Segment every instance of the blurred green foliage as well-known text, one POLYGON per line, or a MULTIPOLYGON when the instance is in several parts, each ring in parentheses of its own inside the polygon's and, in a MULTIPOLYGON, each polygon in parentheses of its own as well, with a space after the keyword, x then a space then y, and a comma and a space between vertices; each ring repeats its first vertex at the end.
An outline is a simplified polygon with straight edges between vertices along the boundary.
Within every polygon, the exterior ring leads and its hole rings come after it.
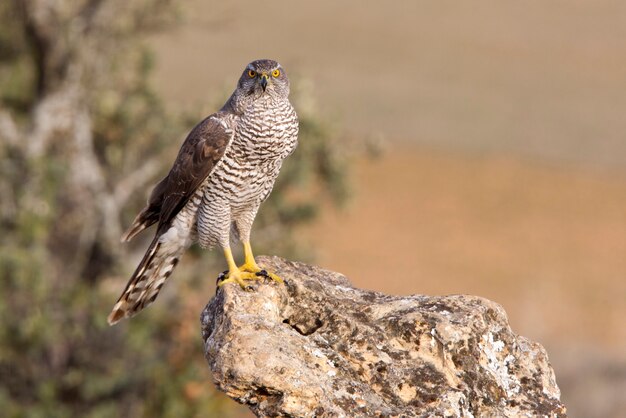
MULTIPOLYGON (((139 316, 111 329, 104 320, 146 244, 140 241, 127 248, 104 238, 113 227, 109 220, 92 215, 102 213, 96 196, 74 194, 70 151, 65 137, 51 143, 42 154, 27 153, 24 141, 28 141, 38 105, 65 82, 64 66, 47 68, 37 64, 37 50, 27 32, 28 22, 18 1, 0 3, 0 109, 10 115, 23 134, 18 142, 8 140, 0 125, 0 313, 0 412, 6 417, 152 417, 235 416, 238 410, 212 387, 200 340, 198 324, 199 308, 211 297, 207 284, 223 267, 221 257, 193 250, 181 265, 157 302, 139 316), (43 89, 37 84, 43 70, 47 78, 60 80, 43 89)), ((150 185, 166 173, 186 132, 205 115, 176 115, 168 112, 148 82, 153 60, 138 35, 176 23, 176 7, 175 2, 164 0, 142 0, 131 10, 121 7, 112 26, 95 25, 104 37, 112 37, 117 47, 99 56, 98 71, 89 72, 79 80, 85 93, 81 102, 90 120, 91 146, 104 181, 103 193, 110 192, 149 160, 158 167, 138 190, 122 200, 125 207, 115 208, 120 225, 127 225, 144 203, 150 185), (145 21, 145 15, 152 15, 152 23, 145 21)), ((312 106, 297 105, 308 93, 295 87, 294 99, 301 118, 300 147, 285 165, 274 192, 261 209, 253 238, 256 247, 287 256, 293 253, 297 237, 293 228, 314 218, 323 202, 341 203, 347 195, 347 163, 328 125, 319 118, 312 106)), ((53 28, 66 43, 66 28, 73 23, 73 16, 60 16, 53 28)), ((89 59, 79 49, 85 45, 68 43, 68 61, 89 59)), ((99 7, 101 2, 67 1, 63 4, 99 7)))

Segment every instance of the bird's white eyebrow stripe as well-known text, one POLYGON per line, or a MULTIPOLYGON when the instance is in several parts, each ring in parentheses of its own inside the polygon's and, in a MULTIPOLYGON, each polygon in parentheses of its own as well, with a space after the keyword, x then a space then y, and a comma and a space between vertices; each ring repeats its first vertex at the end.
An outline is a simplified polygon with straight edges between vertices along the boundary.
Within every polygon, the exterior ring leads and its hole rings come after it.
MULTIPOLYGON (((277 62, 275 67, 274 67, 269 71, 272 71, 276 69, 280 69, 282 68, 281 64, 277 62)), ((251 70, 256 72, 255 68, 252 67, 251 63, 247 65, 246 69, 251 70)))

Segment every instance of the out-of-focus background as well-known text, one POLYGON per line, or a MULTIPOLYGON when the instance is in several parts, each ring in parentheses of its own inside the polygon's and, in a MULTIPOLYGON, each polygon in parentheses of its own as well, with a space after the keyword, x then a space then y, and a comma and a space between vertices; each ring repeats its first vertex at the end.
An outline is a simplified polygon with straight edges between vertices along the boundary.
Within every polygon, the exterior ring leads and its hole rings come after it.
POLYGON ((300 147, 285 167, 272 198, 263 206, 252 235, 258 251, 308 261, 348 275, 357 286, 395 294, 475 294, 497 301, 507 310, 513 330, 546 346, 570 417, 619 417, 626 411, 626 132, 626 4, 618 1, 485 2, 411 1, 226 2, 158 0, 16 0, 0 3, 0 318, 0 409, 10 417, 118 416, 148 417, 251 416, 212 388, 198 333, 198 314, 213 293, 214 276, 225 267, 219 254, 196 250, 189 252, 155 304, 133 320, 109 329, 104 319, 146 246, 149 233, 133 245, 118 244, 118 237, 144 202, 152 184, 166 173, 184 136, 196 122, 222 105, 246 63, 257 58, 277 58, 293 80, 293 98, 302 120, 300 147))

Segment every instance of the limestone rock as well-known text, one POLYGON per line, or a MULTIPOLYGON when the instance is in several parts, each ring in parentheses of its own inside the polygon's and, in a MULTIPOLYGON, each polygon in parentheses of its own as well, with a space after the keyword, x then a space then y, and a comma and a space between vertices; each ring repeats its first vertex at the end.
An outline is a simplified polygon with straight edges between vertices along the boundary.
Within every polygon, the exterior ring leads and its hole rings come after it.
POLYGON ((566 417, 566 412, 546 352, 542 346, 512 332, 503 308, 494 302, 478 297, 462 295, 441 297, 421 296, 391 296, 354 288, 344 276, 305 264, 286 261, 277 257, 259 257, 259 264, 285 278, 285 285, 267 282, 254 283, 252 291, 245 291, 232 284, 225 285, 208 304, 201 317, 205 354, 217 386, 233 399, 249 406, 258 417, 288 416, 293 417, 566 417))

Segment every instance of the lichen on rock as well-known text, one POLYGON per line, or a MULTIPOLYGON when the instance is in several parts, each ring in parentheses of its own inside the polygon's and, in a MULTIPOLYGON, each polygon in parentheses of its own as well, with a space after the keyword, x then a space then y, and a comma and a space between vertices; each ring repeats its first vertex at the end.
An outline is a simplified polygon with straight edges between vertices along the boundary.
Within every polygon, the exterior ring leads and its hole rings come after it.
POLYGON ((204 309, 201 319, 205 353, 216 385, 230 397, 249 406, 258 417, 292 416, 297 417, 511 417, 525 416, 565 417, 566 413, 554 375, 543 346, 512 333, 502 306, 483 298, 461 295, 440 297, 428 296, 392 296, 354 288, 343 275, 301 263, 290 262, 277 257, 259 257, 259 264, 281 276, 285 281, 284 285, 266 282, 254 283, 252 291, 245 291, 235 285, 224 285, 204 309))

